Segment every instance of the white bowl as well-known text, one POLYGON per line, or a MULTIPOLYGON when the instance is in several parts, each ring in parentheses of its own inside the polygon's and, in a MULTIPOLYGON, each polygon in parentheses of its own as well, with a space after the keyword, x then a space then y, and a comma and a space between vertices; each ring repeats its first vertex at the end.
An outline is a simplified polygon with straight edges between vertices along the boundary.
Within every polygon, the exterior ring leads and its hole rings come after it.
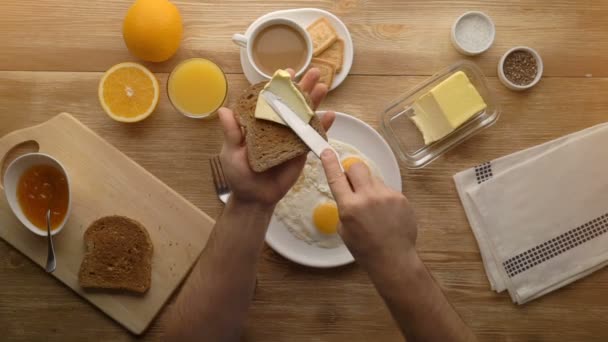
POLYGON ((494 23, 490 17, 483 12, 475 11, 470 11, 465 13, 458 17, 452 26, 451 33, 451 39, 452 43, 456 50, 465 55, 470 56, 474 56, 482 53, 486 51, 491 47, 494 42, 496 33, 494 23), (460 22, 464 19, 473 16, 477 16, 483 19, 487 23, 490 36, 488 43, 480 48, 475 50, 464 47, 458 40, 456 36, 456 30, 460 22))
POLYGON ((41 236, 47 236, 47 231, 39 228, 30 222, 23 212, 17 198, 17 189, 19 181, 24 172, 34 165, 50 165, 55 167, 63 173, 66 178, 68 186, 68 209, 64 218, 60 225, 51 231, 52 236, 58 234, 63 228, 71 212, 71 202, 72 196, 69 176, 61 163, 57 160, 49 155, 41 153, 30 153, 21 156, 13 161, 6 170, 3 180, 4 192, 10 207, 13 212, 26 228, 35 234, 41 236))
POLYGON ((518 46, 509 50, 503 55, 498 64, 497 69, 497 73, 500 80, 506 87, 512 90, 517 91, 522 91, 530 88, 536 85, 540 80, 542 76, 543 70, 543 63, 541 58, 539 54, 533 49, 529 47, 523 46, 518 46), (510 54, 516 51, 527 51, 531 53, 534 57, 536 61, 537 65, 537 73, 534 80, 530 84, 526 85, 518 85, 512 82, 508 79, 504 73, 503 67, 506 57, 510 54))

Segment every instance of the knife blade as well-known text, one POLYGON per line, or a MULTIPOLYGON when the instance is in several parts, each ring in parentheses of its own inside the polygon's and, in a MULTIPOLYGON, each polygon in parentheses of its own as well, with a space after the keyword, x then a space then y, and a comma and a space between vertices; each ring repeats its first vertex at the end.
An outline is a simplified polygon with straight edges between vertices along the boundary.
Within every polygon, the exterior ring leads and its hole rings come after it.
MULTIPOLYGON (((326 149, 330 149, 336 156, 339 161, 341 159, 335 150, 320 134, 307 123, 302 120, 280 97, 273 93, 265 90, 261 92, 261 94, 269 105, 294 132, 310 149, 319 159, 322 152, 326 149)), ((343 166, 339 163, 341 171, 344 172, 343 166)))

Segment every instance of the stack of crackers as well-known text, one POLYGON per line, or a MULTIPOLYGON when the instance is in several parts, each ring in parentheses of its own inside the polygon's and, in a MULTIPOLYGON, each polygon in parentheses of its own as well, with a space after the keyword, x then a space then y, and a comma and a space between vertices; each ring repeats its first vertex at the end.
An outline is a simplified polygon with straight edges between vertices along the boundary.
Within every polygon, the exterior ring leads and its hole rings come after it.
POLYGON ((329 88, 332 85, 335 74, 339 72, 342 68, 343 63, 345 46, 343 40, 339 38, 336 31, 327 18, 321 17, 311 24, 307 29, 313 44, 313 58, 309 67, 317 67, 321 72, 320 82, 326 84, 329 88))

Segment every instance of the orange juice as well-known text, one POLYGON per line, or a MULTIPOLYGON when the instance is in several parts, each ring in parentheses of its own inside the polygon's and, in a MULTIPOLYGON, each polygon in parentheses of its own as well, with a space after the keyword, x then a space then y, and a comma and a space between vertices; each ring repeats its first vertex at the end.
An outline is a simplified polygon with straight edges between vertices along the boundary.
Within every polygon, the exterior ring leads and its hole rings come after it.
POLYGON ((171 73, 168 82, 168 93, 170 100, 176 109, 186 116, 197 118, 203 118, 215 113, 224 103, 227 95, 227 81, 225 75, 220 67, 214 63, 206 59, 200 58, 193 58, 184 61, 177 65, 171 73))

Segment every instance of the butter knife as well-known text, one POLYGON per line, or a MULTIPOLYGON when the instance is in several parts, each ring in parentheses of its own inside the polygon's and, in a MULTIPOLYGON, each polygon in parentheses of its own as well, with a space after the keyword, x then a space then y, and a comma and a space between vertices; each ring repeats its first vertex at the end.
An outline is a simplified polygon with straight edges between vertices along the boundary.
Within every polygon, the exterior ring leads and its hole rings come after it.
MULTIPOLYGON (((261 94, 269 105, 294 132, 310 149, 316 156, 320 158, 322 152, 326 149, 330 149, 336 156, 339 161, 341 159, 335 150, 320 134, 307 123, 306 123, 277 95, 271 92, 265 90, 261 92, 261 94)), ((341 171, 344 172, 343 166, 339 163, 341 171)))

